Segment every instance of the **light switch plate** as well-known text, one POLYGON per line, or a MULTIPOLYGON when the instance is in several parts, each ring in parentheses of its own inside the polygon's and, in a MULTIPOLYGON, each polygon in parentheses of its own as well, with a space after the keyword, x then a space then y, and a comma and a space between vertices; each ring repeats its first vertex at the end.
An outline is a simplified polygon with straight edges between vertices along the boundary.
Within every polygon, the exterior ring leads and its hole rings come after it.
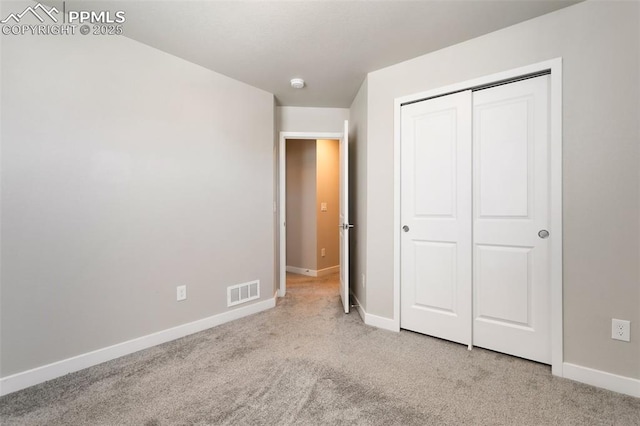
POLYGON ((179 301, 185 300, 187 298, 186 289, 186 285, 180 285, 182 286, 177 286, 176 291, 176 300, 179 301))

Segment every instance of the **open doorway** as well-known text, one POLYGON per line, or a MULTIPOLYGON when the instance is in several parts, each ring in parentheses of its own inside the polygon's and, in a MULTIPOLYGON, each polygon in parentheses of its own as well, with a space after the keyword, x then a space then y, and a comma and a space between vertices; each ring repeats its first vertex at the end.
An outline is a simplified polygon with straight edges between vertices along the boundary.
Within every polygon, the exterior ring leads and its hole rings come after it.
POLYGON ((344 213, 338 209, 344 204, 338 200, 331 201, 332 195, 322 187, 325 182, 336 180, 339 190, 343 187, 342 182, 344 178, 341 165, 342 158, 341 151, 344 135, 340 133, 326 133, 280 132, 279 153, 279 283, 278 296, 283 297, 286 293, 286 270, 312 276, 316 276, 339 271, 339 266, 342 262, 342 245, 335 249, 332 240, 337 237, 340 243, 342 236, 341 217, 334 218, 334 214, 338 215, 344 213), (299 208, 297 214, 287 216, 287 198, 292 198, 289 209, 299 208), (331 171, 323 169, 333 169, 334 173, 328 180, 322 174, 331 171), (305 181, 313 181, 314 191, 309 185, 304 189, 305 181), (287 174, 295 176, 287 185, 287 174), (298 191, 298 196, 293 192, 288 196, 288 191, 298 191), (318 169, 322 173, 318 180, 318 169), (315 163, 315 170, 309 166, 315 163), (306 225, 306 231, 299 230, 306 225), (302 158, 302 165, 297 158, 302 158), (287 152, 291 156, 288 161, 287 152), (334 234, 330 227, 336 230, 334 234), (334 151, 338 157, 333 156, 334 151))
POLYGON ((287 272, 316 277, 321 277, 339 271, 339 139, 289 139, 285 145, 286 173, 285 183, 286 197, 286 254, 285 263, 287 272))

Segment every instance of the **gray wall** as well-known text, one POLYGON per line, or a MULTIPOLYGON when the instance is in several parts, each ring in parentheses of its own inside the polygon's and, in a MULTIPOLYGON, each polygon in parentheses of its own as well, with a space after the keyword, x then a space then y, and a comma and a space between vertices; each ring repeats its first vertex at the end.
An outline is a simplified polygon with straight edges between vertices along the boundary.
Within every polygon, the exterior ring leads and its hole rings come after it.
POLYGON ((226 311, 226 286, 260 279, 262 300, 273 297, 273 166, 274 96, 123 37, 42 37, 3 37, 2 67, 2 243, 1 358, 0 375, 5 376, 226 311), (188 300, 176 303, 176 285, 188 286, 188 300))
POLYGON ((286 155, 286 266, 312 270, 317 270, 317 222, 316 195, 317 169, 316 140, 287 140, 285 145, 286 155))
POLYGON ((638 264, 640 257, 639 104, 640 4, 636 2, 593 2, 589 1, 369 74, 368 82, 368 106, 367 169, 376 173, 359 172, 357 178, 367 180, 366 194, 358 193, 357 205, 367 202, 366 269, 368 278, 366 303, 367 312, 389 318, 393 316, 393 183, 393 102, 395 98, 558 57, 563 57, 563 101, 564 349, 565 361, 575 364, 634 378, 640 378, 640 272, 638 264), (610 339, 612 317, 631 320, 631 344, 610 339))
POLYGON ((349 135, 350 139, 349 156, 350 180, 349 184, 350 194, 350 209, 351 221, 355 226, 350 235, 350 284, 351 290, 356 297, 362 308, 366 310, 366 267, 367 249, 366 238, 368 230, 367 225, 367 146, 368 80, 365 79, 358 92, 351 106, 350 113, 350 126, 349 135), (365 274, 365 280, 361 279, 365 274))
POLYGON ((343 132, 344 125, 344 121, 349 119, 349 108, 325 108, 303 107, 276 107, 276 120, 278 131, 295 132, 334 132, 339 133, 343 132))

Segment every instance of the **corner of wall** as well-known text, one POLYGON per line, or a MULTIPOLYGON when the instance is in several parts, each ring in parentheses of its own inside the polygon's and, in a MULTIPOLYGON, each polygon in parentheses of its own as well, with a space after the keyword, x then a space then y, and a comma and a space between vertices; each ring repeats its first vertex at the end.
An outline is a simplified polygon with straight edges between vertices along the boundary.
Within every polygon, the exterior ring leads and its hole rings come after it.
POLYGON ((350 277, 351 287, 355 297, 364 313, 367 305, 366 279, 367 275, 367 252, 366 247, 367 239, 367 158, 368 112, 368 75, 364 80, 350 107, 349 114, 349 161, 350 221, 355 225, 350 244, 351 273, 350 277))

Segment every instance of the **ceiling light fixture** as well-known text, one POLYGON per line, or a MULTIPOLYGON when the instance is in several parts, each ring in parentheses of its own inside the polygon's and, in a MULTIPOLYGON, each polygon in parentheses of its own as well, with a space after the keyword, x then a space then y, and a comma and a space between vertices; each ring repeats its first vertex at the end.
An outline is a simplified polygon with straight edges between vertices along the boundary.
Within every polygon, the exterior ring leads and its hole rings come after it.
POLYGON ((297 89, 302 89, 305 85, 305 83, 303 79, 301 78, 292 78, 290 82, 292 88, 297 89))

